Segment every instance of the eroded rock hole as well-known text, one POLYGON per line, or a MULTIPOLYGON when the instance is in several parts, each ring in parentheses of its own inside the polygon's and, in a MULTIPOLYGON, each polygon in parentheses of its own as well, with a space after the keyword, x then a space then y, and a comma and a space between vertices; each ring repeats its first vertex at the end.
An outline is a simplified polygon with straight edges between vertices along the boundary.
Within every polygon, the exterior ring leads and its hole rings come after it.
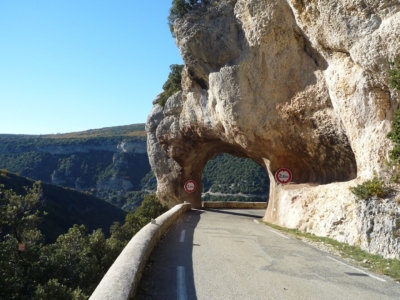
POLYGON ((229 201, 252 202, 265 202, 268 200, 270 183, 268 175, 263 167, 260 166, 251 159, 232 156, 228 154, 222 154, 209 161, 204 169, 202 179, 203 188, 202 193, 202 201, 229 201))

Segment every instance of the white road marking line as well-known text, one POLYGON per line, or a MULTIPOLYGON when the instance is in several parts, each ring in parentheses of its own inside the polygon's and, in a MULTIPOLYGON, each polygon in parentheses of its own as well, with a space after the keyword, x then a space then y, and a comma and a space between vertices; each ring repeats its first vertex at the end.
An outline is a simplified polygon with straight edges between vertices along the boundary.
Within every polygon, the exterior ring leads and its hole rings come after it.
POLYGON ((315 273, 311 274, 325 281, 327 279, 315 273))
POLYGON ((180 241, 182 244, 184 242, 185 238, 185 234, 186 230, 182 230, 181 233, 179 242, 180 241))
POLYGON ((337 262, 343 265, 347 266, 351 268, 367 275, 370 277, 371 277, 380 281, 384 282, 387 281, 383 279, 376 276, 370 274, 362 270, 349 265, 342 262, 331 257, 328 256, 326 257, 337 262))
POLYGON ((269 230, 272 232, 287 239, 288 239, 290 238, 277 232, 273 230, 269 230))
POLYGON ((253 221, 257 224, 261 224, 260 223, 259 221, 254 219, 253 221))
POLYGON ((177 299, 180 300, 187 300, 187 293, 185 275, 185 268, 182 266, 178 266, 177 269, 177 299))

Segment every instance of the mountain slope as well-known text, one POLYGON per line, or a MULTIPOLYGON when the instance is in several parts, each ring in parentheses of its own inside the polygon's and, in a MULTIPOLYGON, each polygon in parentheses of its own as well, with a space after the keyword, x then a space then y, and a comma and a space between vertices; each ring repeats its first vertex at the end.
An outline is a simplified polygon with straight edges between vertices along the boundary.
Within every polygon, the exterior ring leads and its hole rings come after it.
MULTIPOLYGON (((146 149, 146 134, 143 123, 131 125, 112 127, 73 133, 50 135, 0 135, 0 167, 24 176, 50 183, 89 192, 98 197, 109 200, 116 196, 124 199, 113 203, 128 209, 133 209, 140 204, 140 199, 131 195, 125 196, 127 192, 140 191, 147 182, 141 183, 142 179, 146 177, 148 182, 152 177, 147 176, 150 171, 146 149)), ((146 186, 147 190, 151 190, 151 186, 146 186)))
MULTIPOLYGON (((126 210, 133 210, 141 204, 143 194, 156 192, 157 182, 149 164, 146 141, 147 137, 143 123, 123 126, 111 127, 63 134, 45 135, 18 135, 0 134, 0 167, 21 175, 45 182, 87 192, 105 200, 126 210)), ((204 171, 203 176, 204 189, 203 200, 208 201, 227 200, 244 201, 266 201, 269 188, 269 179, 264 170, 250 159, 237 158, 229 155, 220 155, 211 160, 204 171)))
MULTIPOLYGON (((110 226, 115 222, 123 223, 126 215, 126 212, 115 206, 97 197, 71 189, 53 185, 42 182, 41 185, 43 192, 44 206, 40 209, 47 212, 42 221, 39 228, 46 237, 46 242, 54 242, 59 235, 65 233, 75 224, 79 225, 84 224, 88 230, 90 232, 100 227, 106 235, 108 235, 110 226)), ((25 194, 24 187, 31 187, 35 181, 31 179, 14 174, 4 170, 0 170, 0 184, 4 185, 6 189, 12 189, 18 194, 25 194)))

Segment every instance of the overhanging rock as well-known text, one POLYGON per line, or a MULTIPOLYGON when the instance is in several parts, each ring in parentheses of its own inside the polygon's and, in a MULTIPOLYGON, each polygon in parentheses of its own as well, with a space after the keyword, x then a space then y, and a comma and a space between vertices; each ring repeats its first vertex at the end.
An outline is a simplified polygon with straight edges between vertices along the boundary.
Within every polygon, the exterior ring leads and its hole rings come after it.
POLYGON ((372 0, 363 6, 357 1, 334 1, 324 2, 309 1, 247 0, 230 1, 220 0, 217 5, 192 11, 174 23, 176 41, 185 63, 182 82, 183 90, 169 98, 164 108, 155 105, 148 118, 147 125, 150 162, 158 180, 158 196, 172 205, 187 200, 197 207, 201 205, 201 181, 203 168, 211 158, 222 153, 251 158, 267 170, 271 179, 270 202, 265 219, 275 223, 292 227, 305 228, 309 231, 331 236, 354 244, 359 236, 353 212, 355 204, 348 188, 358 180, 369 178, 383 166, 390 145, 386 137, 394 111, 398 108, 399 96, 388 89, 387 80, 388 62, 400 53, 400 22, 399 5, 391 1, 372 0), (273 173, 281 167, 289 168, 293 174, 293 184, 284 187, 274 183, 273 173), (183 188, 185 182, 190 179, 198 183, 197 191, 189 195, 183 188))

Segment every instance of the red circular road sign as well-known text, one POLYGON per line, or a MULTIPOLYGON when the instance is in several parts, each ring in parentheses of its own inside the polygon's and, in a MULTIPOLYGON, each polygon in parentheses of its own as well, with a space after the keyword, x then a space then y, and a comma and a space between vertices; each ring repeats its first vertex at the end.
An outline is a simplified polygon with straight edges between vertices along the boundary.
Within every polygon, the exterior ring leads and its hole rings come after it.
POLYGON ((276 181, 282 184, 286 184, 290 182, 292 179, 292 174, 290 170, 286 168, 281 168, 276 171, 275 176, 276 181))
POLYGON ((196 182, 192 180, 188 180, 184 185, 184 188, 186 192, 191 193, 195 192, 197 187, 196 182))

